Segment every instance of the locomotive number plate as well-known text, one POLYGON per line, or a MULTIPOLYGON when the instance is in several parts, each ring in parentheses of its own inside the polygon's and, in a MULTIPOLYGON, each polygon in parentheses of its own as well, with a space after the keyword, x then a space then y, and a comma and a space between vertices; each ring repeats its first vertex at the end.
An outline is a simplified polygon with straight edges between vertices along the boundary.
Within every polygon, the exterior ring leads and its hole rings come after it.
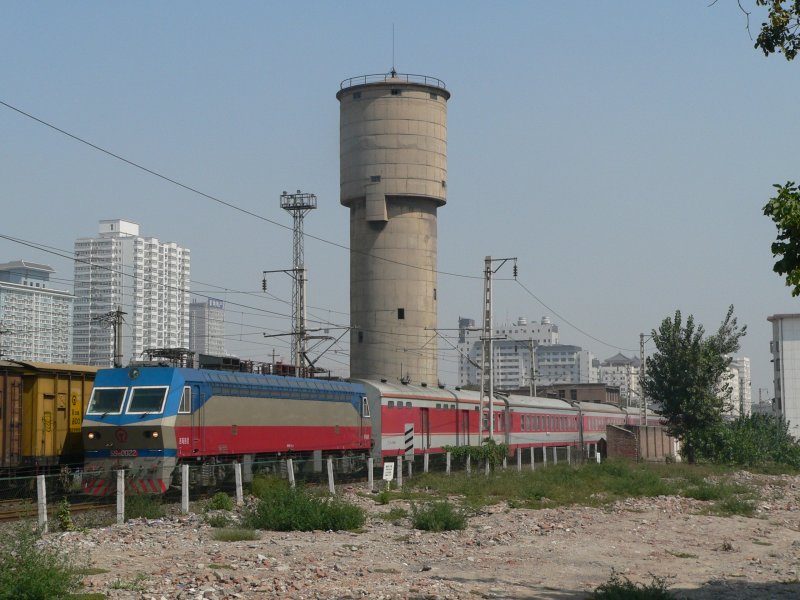
POLYGON ((134 449, 119 449, 110 451, 110 456, 115 457, 134 457, 138 456, 138 450, 134 449))

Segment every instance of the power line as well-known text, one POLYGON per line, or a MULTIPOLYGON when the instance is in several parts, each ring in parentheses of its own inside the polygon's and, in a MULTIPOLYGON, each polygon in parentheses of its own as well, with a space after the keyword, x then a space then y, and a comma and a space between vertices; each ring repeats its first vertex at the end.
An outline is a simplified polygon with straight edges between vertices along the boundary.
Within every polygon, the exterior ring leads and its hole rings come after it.
MULTIPOLYGON (((104 148, 54 125, 10 104, 0 100, 0 104, 40 124, 133 167, 190 192, 197 194, 212 201, 285 230, 292 231, 293 227, 288 226, 243 208, 193 187, 156 171, 104 148)), ((342 244, 311 234, 303 232, 303 236, 350 252, 367 256, 390 263, 448 276, 471 279, 482 279, 482 277, 436 270, 417 265, 410 264, 365 252, 354 250, 342 244)))

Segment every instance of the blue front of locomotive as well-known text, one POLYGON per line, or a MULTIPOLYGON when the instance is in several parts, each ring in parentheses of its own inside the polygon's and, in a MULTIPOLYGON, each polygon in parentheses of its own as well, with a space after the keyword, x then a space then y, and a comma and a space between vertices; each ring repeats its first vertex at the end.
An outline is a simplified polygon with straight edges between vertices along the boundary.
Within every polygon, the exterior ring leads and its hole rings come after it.
POLYGON ((100 496, 115 493, 117 471, 125 470, 126 493, 163 493, 169 486, 176 463, 176 445, 174 426, 184 388, 179 370, 172 368, 131 368, 102 370, 98 372, 82 426, 82 433, 85 455, 82 482, 84 493, 100 496))

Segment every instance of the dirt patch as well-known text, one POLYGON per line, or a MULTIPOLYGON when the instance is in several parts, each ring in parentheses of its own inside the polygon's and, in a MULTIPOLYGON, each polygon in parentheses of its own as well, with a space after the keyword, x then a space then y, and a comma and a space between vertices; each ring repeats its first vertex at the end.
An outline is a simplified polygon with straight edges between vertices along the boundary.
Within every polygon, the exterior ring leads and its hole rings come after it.
POLYGON ((47 536, 61 541, 100 573, 85 576, 87 591, 102 592, 116 599, 330 598, 425 599, 526 598, 583 599, 615 571, 635 581, 650 582, 650 574, 667 578, 677 596, 695 599, 800 598, 800 477, 756 477, 740 474, 750 485, 758 485, 762 495, 754 518, 705 515, 709 503, 677 497, 626 500, 604 508, 572 507, 542 510, 509 509, 505 504, 491 506, 471 518, 465 532, 426 533, 412 529, 408 519, 392 522, 379 517, 393 508, 410 508, 401 501, 379 506, 356 485, 342 491, 348 499, 365 507, 371 515, 363 532, 323 532, 289 533, 261 532, 257 541, 218 542, 201 515, 189 515, 47 536))

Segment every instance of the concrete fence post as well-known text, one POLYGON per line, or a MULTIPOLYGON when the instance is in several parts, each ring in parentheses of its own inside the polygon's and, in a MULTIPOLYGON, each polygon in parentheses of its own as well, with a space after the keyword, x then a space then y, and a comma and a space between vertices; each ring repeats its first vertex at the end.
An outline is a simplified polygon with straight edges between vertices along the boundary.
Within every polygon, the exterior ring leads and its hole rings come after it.
POLYGON ((567 446, 567 464, 571 464, 571 446, 567 446))
POLYGON ((238 462, 234 463, 235 483, 236 488, 235 492, 236 496, 236 504, 239 506, 243 505, 243 496, 242 473, 242 464, 238 462))
POLYGON ((531 470, 534 471, 535 469, 535 449, 536 448, 532 447, 530 448, 530 452, 531 470))
POLYGON ((396 474, 397 490, 402 489, 403 478, 402 467, 402 456, 398 456, 396 459, 396 474))
POLYGON ((557 463, 557 447, 554 446, 553 449, 553 464, 556 465, 557 463))
POLYGON ((367 460, 368 487, 370 491, 374 490, 374 460, 372 457, 368 457, 367 460))
POLYGON ((517 471, 520 472, 522 471, 522 449, 518 447, 516 452, 517 456, 517 471))
POLYGON ((426 451, 423 456, 423 472, 428 474, 429 470, 429 453, 426 451))
POLYGON ((189 511, 189 464, 182 464, 181 467, 182 491, 181 512, 186 515, 189 511))
POLYGON ((409 479, 412 477, 413 471, 413 460, 409 461, 407 461, 407 475, 409 479))
POLYGON ((491 465, 489 460, 487 458, 485 461, 485 474, 486 476, 490 475, 491 469, 491 465))
POLYGON ((446 475, 450 475, 451 473, 451 452, 449 451, 447 452, 446 453, 446 475))
POLYGON ((327 467, 328 479, 329 491, 331 495, 335 495, 334 473, 333 468, 333 461, 332 457, 327 457, 327 467))
POLYGON ((468 454, 466 460, 466 471, 467 475, 471 475, 471 455, 468 454))
POLYGON ((295 488, 295 476, 293 466, 293 458, 286 458, 286 464, 289 484, 291 488, 295 488))
POLYGON ((45 534, 48 530, 48 521, 46 495, 46 484, 44 475, 37 475, 37 494, 38 516, 38 525, 40 530, 45 534))
POLYGON ((125 503, 125 481, 124 470, 118 470, 117 473, 116 499, 117 519, 117 524, 120 525, 124 523, 125 503))
POLYGON ((543 458, 543 466, 546 467, 547 465, 547 447, 543 446, 542 448, 543 458))

